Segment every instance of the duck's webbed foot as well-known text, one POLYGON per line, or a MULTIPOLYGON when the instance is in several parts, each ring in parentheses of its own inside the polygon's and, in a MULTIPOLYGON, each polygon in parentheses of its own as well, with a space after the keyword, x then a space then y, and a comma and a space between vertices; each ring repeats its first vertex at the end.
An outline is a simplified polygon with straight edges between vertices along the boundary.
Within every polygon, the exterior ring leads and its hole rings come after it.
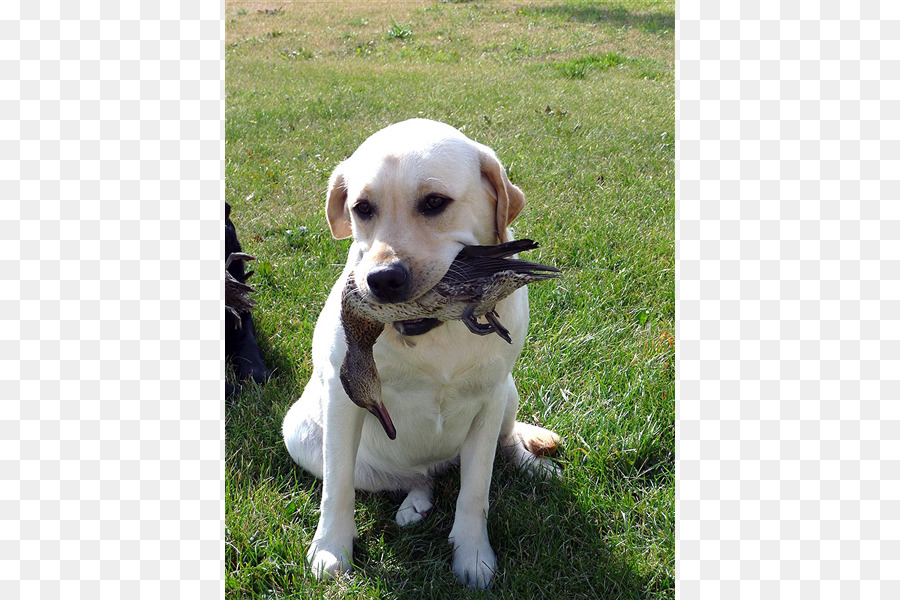
POLYGON ((472 333, 483 336, 495 333, 510 344, 511 338, 507 329, 501 324, 495 311, 486 314, 485 317, 488 323, 479 323, 474 315, 476 305, 470 305, 465 311, 461 319, 462 321, 472 333))
POLYGON ((489 324, 500 337, 510 344, 512 343, 511 337, 509 331, 500 322, 496 311, 492 311, 486 314, 485 317, 489 324))
POLYGON ((468 305, 461 318, 462 321, 472 333, 484 336, 494 332, 494 327, 489 323, 479 323, 474 315, 476 305, 468 305))

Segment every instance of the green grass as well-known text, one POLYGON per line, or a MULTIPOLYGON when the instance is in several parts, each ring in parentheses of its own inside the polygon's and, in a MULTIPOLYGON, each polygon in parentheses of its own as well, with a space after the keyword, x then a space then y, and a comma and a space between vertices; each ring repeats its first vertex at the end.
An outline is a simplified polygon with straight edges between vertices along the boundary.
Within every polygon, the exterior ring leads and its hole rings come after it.
POLYGON ((465 2, 381 2, 362 5, 297 3, 262 5, 226 1, 226 194, 244 249, 254 256, 258 338, 276 378, 264 387, 245 384, 239 398, 226 407, 226 590, 229 598, 674 598, 674 1, 492 0, 465 2), (356 572, 335 582, 311 581, 303 559, 317 522, 321 483, 292 464, 279 434, 283 416, 310 377, 310 340, 317 315, 344 261, 349 242, 332 240, 324 216, 324 195, 330 171, 371 133, 393 122, 418 116, 444 121, 494 149, 529 202, 513 229, 542 243, 528 258, 563 268, 564 278, 531 286, 532 328, 514 374, 522 397, 519 420, 544 424, 561 434, 564 477, 551 483, 522 478, 502 457, 496 460, 488 524, 500 566, 491 590, 481 594, 459 587, 450 569, 449 535, 459 480, 454 470, 436 480, 435 509, 424 524, 400 531, 392 519, 401 498, 391 494, 357 494, 356 572))

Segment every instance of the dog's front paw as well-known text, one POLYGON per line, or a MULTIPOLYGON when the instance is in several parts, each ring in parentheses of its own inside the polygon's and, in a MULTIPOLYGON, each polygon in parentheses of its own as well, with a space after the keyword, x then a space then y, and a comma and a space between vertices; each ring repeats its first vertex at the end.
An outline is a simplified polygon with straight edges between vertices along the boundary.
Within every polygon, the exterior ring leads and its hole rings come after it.
POLYGON ((487 588, 490 584, 496 569, 496 556, 487 539, 480 543, 468 541, 460 542, 451 536, 450 541, 454 546, 453 570, 460 582, 470 587, 481 589, 487 588))
POLYGON ((307 560, 314 576, 318 579, 332 578, 343 572, 348 572, 352 570, 352 539, 344 543, 335 543, 325 539, 319 539, 312 542, 307 554, 307 560))

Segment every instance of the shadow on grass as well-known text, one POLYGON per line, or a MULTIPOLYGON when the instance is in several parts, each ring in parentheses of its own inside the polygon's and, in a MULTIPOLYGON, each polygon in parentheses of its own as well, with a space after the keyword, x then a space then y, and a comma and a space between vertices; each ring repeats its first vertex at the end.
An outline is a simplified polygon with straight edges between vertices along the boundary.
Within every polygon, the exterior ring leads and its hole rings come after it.
POLYGON ((279 375, 266 385, 244 384, 238 397, 226 405, 227 498, 236 504, 227 506, 226 571, 229 597, 335 597, 412 599, 435 598, 556 598, 579 599, 608 598, 673 598, 675 581, 656 566, 647 564, 646 548, 660 542, 654 535, 644 536, 640 511, 631 512, 672 477, 672 456, 661 438, 635 446, 635 452, 606 458, 593 479, 567 460, 568 475, 548 483, 522 475, 502 455, 496 458, 490 501, 489 534, 498 559, 498 571, 491 589, 479 594, 458 584, 452 571, 452 551, 446 540, 453 524, 460 470, 455 466, 435 479, 434 507, 424 523, 401 529, 393 520, 404 495, 397 493, 357 493, 355 506, 359 537, 354 546, 355 572, 348 582, 311 582, 303 560, 317 523, 322 483, 293 464, 280 437, 283 416, 300 395, 308 374, 292 362, 285 352, 261 339, 265 360, 279 375))
MULTIPOLYGON (((351 577, 352 597, 387 597, 399 599, 448 598, 671 598, 674 582, 637 567, 643 559, 638 549, 623 548, 617 530, 621 509, 614 497, 599 499, 578 476, 545 482, 521 475, 507 459, 497 456, 491 488, 489 534, 498 558, 498 571, 490 590, 475 593, 458 584, 452 571, 452 551, 446 539, 452 527, 459 486, 459 467, 453 467, 435 479, 434 507, 425 522, 403 529, 395 524, 394 515, 404 496, 398 493, 356 493, 356 513, 359 537, 354 546, 355 573, 351 577)), ((348 584, 311 582, 302 561, 319 517, 315 509, 321 498, 321 482, 294 465, 281 444, 279 423, 290 402, 284 397, 286 390, 275 387, 251 390, 229 409, 231 497, 252 499, 238 511, 253 511, 254 519, 271 525, 254 525, 259 531, 255 539, 236 540, 225 570, 242 582, 231 589, 246 598, 268 593, 330 596, 348 584), (270 487, 268 502, 255 497, 255 490, 264 483, 270 487), (252 542, 270 549, 260 553, 247 546, 252 542), (295 510, 292 505, 306 503, 305 509, 295 510)))
POLYGON ((675 26, 675 17, 674 12, 659 12, 637 13, 630 12, 624 6, 612 6, 603 4, 581 5, 571 5, 562 3, 531 9, 542 14, 589 23, 607 24, 616 27, 623 27, 634 28, 647 33, 674 32, 675 26))

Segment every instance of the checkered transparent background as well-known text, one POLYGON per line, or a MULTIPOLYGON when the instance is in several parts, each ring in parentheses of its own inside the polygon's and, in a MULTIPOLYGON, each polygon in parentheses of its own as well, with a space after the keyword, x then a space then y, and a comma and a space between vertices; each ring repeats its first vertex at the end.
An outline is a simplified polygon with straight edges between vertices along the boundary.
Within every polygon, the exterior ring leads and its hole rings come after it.
POLYGON ((678 593, 681 598, 900 598, 900 466, 896 458, 900 445, 900 343, 898 339, 900 179, 900 60, 900 9, 895 2, 680 2, 678 9, 678 358, 678 593))
POLYGON ((223 14, 218 2, 41 2, 6 2, 0 12, 0 274, 0 500, 0 598, 209 598, 223 595, 224 448, 222 305, 223 14))

